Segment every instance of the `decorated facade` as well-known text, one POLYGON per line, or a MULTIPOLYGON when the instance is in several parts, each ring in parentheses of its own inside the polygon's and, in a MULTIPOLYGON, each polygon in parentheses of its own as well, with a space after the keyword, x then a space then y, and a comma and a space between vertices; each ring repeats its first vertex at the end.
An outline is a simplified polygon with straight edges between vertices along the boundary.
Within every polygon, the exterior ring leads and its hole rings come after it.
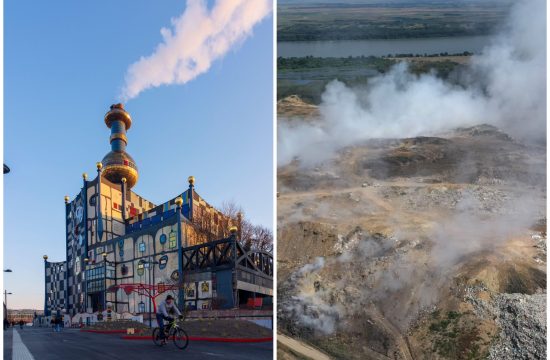
POLYGON ((107 309, 117 314, 147 314, 154 310, 154 300, 143 292, 130 290, 140 288, 149 289, 153 296, 163 292, 172 293, 181 309, 185 305, 189 309, 220 309, 235 308, 247 303, 249 298, 271 300, 273 284, 273 259, 270 253, 245 251, 239 242, 240 218, 231 219, 207 203, 195 190, 195 179, 189 176, 187 189, 158 206, 132 191, 139 178, 138 166, 126 150, 128 142, 126 132, 132 126, 132 119, 120 103, 112 106, 105 116, 105 123, 111 131, 110 140, 111 150, 97 165, 97 175, 91 181, 84 173, 80 191, 72 198, 65 196, 66 234, 66 261, 52 263, 45 257, 45 314, 62 309, 69 315, 101 313, 107 309))
POLYGON ((67 292, 67 275, 66 262, 47 262, 48 257, 44 255, 45 271, 45 281, 46 285, 45 290, 44 314, 47 316, 60 310, 66 308, 67 302, 66 294, 67 292))

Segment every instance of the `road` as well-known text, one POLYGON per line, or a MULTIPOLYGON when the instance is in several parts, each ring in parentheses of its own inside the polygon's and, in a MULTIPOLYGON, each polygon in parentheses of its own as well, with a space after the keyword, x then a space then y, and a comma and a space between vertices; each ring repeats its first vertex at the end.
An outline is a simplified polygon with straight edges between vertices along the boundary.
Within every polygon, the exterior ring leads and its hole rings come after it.
POLYGON ((278 332, 277 336, 277 340, 286 346, 304 356, 310 359, 321 360, 330 360, 331 358, 325 354, 309 345, 306 344, 298 340, 289 337, 278 332))
POLYGON ((187 349, 181 351, 172 344, 168 344, 162 347, 155 346, 152 341, 134 340, 122 340, 120 334, 100 334, 81 332, 76 329, 65 329, 60 333, 54 333, 51 328, 42 328, 26 327, 22 330, 7 330, 4 335, 4 341, 12 341, 11 348, 13 352, 13 357, 9 357, 4 348, 5 360, 33 360, 76 359, 80 360, 97 359, 131 359, 164 360, 172 358, 199 359, 273 359, 273 347, 271 342, 246 344, 236 343, 221 343, 198 341, 191 341, 187 349))

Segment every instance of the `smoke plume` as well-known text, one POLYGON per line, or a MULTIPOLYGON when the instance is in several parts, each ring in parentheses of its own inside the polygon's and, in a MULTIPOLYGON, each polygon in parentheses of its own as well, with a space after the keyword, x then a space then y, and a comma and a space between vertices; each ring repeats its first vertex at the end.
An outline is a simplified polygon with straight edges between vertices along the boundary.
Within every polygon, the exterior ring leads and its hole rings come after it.
MULTIPOLYGON (((285 284, 293 296, 279 306, 285 317, 322 335, 333 334, 340 330, 355 331, 354 318, 367 319, 378 327, 387 329, 388 322, 404 333, 422 311, 432 311, 444 292, 448 291, 459 269, 483 257, 486 251, 497 255, 504 254, 509 240, 528 236, 534 220, 545 217, 545 202, 538 187, 522 186, 515 189, 495 189, 490 186, 477 185, 472 187, 462 186, 453 189, 445 187, 433 192, 412 191, 399 193, 401 207, 392 205, 387 212, 375 209, 377 205, 359 196, 360 191, 349 192, 349 207, 326 204, 319 198, 319 204, 304 203, 292 213, 284 215, 283 223, 299 217, 306 220, 325 219, 331 224, 354 217, 353 211, 360 213, 384 214, 385 227, 393 229, 390 236, 375 236, 354 230, 353 234, 340 237, 334 248, 336 255, 328 255, 302 267, 285 284), (409 203, 416 212, 414 222, 423 217, 423 210, 428 215, 420 225, 410 224, 409 203), (424 200, 435 207, 423 209, 424 200)), ((285 165, 297 158, 303 166, 310 166, 328 159, 340 149, 371 138, 401 138, 432 134, 456 128, 488 123, 497 126, 515 137, 531 141, 545 141, 546 86, 545 4, 542 0, 518 1, 512 9, 507 23, 482 54, 473 57, 461 85, 453 85, 431 74, 417 76, 410 73, 405 63, 398 64, 388 73, 369 80, 365 89, 353 89, 336 80, 330 83, 323 94, 319 121, 279 121, 279 165, 285 165)), ((468 173, 472 163, 465 154, 456 168, 458 172, 468 173)), ((327 162, 316 169, 332 168, 332 163, 327 162)))
POLYGON ((468 126, 488 123, 499 127, 513 136, 530 140, 545 141, 546 103, 546 9, 544 0, 521 0, 512 7, 508 20, 502 30, 480 54, 473 57, 461 85, 454 85, 431 74, 416 76, 408 71, 406 63, 398 63, 386 74, 370 79, 366 89, 351 88, 336 80, 327 85, 319 108, 321 117, 318 122, 295 122, 279 121, 278 140, 278 165, 282 166, 298 158, 303 166, 313 165, 328 159, 339 149, 370 138, 399 138, 433 134, 461 126, 468 126))
POLYGON ((485 194, 463 191, 454 211, 442 220, 434 223, 425 235, 397 230, 391 237, 374 236, 360 232, 355 234, 351 246, 338 255, 317 259, 297 270, 288 281, 296 289, 293 297, 281 305, 282 311, 287 312, 287 317, 293 319, 302 325, 326 335, 348 327, 348 320, 359 314, 377 318, 377 311, 368 304, 374 304, 390 322, 403 330, 407 329, 420 311, 437 304, 441 291, 449 286, 449 280, 455 276, 457 269, 483 251, 490 251, 503 245, 512 238, 524 235, 534 219, 545 215, 544 203, 527 192, 518 197, 507 199, 494 208, 488 209, 482 200, 485 194), (416 246, 429 248, 425 256, 416 246))
POLYGON ((164 28, 160 30, 163 40, 152 54, 146 57, 142 57, 128 68, 125 79, 125 85, 122 91, 121 97, 126 100, 136 97, 144 90, 154 87, 171 84, 184 84, 209 70, 213 61, 222 57, 232 48, 250 35, 254 26, 270 13, 272 6, 271 0, 217 0, 210 10, 205 0, 188 0, 186 8, 182 15, 177 18, 172 19, 172 29, 164 28))

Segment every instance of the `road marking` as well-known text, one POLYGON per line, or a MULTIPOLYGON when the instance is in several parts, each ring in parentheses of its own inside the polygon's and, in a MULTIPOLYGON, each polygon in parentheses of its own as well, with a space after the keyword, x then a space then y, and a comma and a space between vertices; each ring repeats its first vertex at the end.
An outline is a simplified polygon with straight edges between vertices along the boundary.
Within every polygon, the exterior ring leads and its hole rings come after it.
POLYGON ((223 357, 225 355, 215 353, 205 352, 201 352, 206 355, 213 356, 223 357))
POLYGON ((13 331, 12 344, 12 360, 35 360, 31 353, 23 342, 17 330, 14 327, 13 331))

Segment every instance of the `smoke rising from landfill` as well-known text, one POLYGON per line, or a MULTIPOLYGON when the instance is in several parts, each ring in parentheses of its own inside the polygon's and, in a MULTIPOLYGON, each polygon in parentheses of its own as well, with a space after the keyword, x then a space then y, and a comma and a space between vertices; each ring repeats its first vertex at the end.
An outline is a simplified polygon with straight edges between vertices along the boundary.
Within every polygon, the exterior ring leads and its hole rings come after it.
MULTIPOLYGON (((456 128, 487 123, 495 125, 515 138, 530 141, 546 141, 546 45, 545 4, 542 0, 518 1, 512 9, 507 23, 482 54, 473 57, 461 86, 451 84, 431 74, 417 76, 409 73, 405 63, 398 63, 389 73, 370 79, 366 89, 351 88, 338 81, 331 82, 322 96, 319 121, 280 121, 278 136, 278 165, 283 166, 296 159, 306 168, 331 159, 340 149, 371 138, 401 138, 435 134, 456 128)), ((337 255, 317 258, 295 272, 288 282, 295 293, 280 309, 287 312, 286 317, 325 336, 350 326, 345 321, 368 314, 370 319, 377 319, 379 309, 384 317, 404 331, 422 309, 429 309, 437 302, 442 290, 449 288, 449 282, 466 262, 505 245, 511 239, 529 234, 528 230, 537 219, 545 218, 544 184, 490 192, 491 185, 466 186, 460 181, 455 188, 457 203, 413 230, 400 217, 405 210, 393 206, 384 223, 393 233, 377 240, 370 234, 358 234, 355 245, 337 255)), ((329 207, 320 200, 304 214, 305 205, 285 214, 283 222, 330 220, 337 216, 348 219, 354 217, 350 210, 377 213, 369 208, 366 200, 349 207, 329 207)), ((437 209, 446 209, 437 202, 452 190, 445 188, 441 197, 422 197, 437 209)), ((406 201, 416 199, 403 192, 400 203, 406 209, 406 201)), ((328 162, 316 169, 333 166, 328 162)), ((301 169, 305 174, 310 169, 301 169)))
POLYGON ((545 2, 541 0, 524 0, 518 2, 512 7, 508 20, 500 32, 480 54, 472 57, 468 73, 462 81, 468 85, 455 85, 438 78, 434 74, 414 75, 408 72, 406 63, 398 63, 388 73, 370 79, 366 89, 353 89, 336 80, 327 85, 320 106, 320 120, 314 123, 278 121, 278 165, 283 166, 298 158, 302 165, 309 166, 330 159, 333 154, 340 149, 370 138, 399 138, 433 134, 458 127, 487 123, 495 125, 515 137, 538 141, 545 141, 546 104, 546 39, 545 2))

